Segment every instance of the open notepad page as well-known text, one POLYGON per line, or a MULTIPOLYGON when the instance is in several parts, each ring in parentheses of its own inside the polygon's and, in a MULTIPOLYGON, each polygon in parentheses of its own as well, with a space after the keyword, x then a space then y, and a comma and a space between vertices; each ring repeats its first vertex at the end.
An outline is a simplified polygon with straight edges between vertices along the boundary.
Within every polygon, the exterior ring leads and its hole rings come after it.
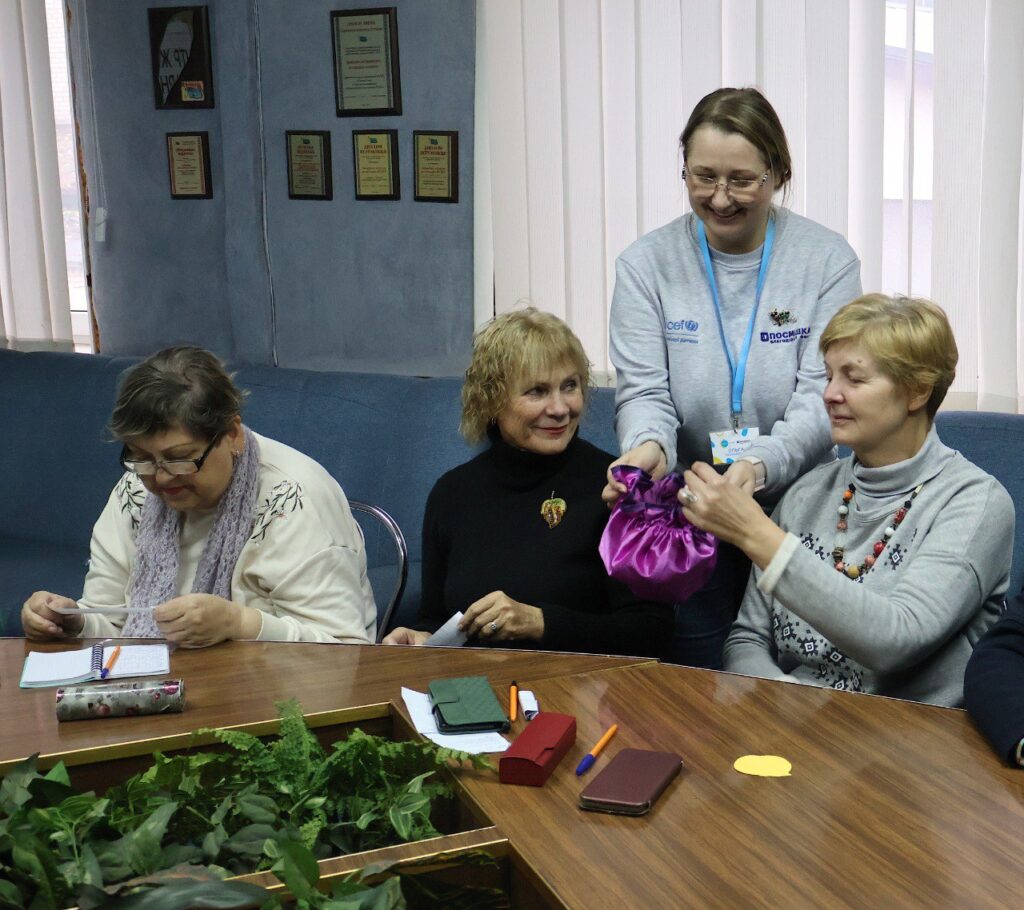
MULTIPOLYGON (((64 685, 100 679, 102 667, 106 664, 117 645, 107 644, 72 651, 52 652, 33 651, 26 658, 20 683, 21 687, 40 687, 64 685)), ((170 671, 168 648, 166 644, 128 645, 122 646, 115 664, 107 679, 168 674, 170 671)))

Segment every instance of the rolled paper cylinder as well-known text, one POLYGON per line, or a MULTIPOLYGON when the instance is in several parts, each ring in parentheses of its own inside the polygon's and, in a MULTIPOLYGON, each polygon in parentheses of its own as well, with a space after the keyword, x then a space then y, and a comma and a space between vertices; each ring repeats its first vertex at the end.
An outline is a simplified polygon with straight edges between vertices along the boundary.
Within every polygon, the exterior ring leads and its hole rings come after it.
POLYGON ((58 721, 71 721, 75 720, 183 712, 185 705, 185 688, 183 679, 168 679, 164 680, 137 680, 111 683, 107 682, 63 687, 56 690, 56 712, 58 721))

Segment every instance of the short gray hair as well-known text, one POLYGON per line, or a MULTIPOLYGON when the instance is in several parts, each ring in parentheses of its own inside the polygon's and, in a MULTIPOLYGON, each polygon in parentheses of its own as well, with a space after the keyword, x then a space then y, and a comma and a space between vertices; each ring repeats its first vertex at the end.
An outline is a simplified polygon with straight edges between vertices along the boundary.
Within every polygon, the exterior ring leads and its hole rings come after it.
POLYGON ((125 373, 108 428, 115 438, 124 441, 179 427, 202 439, 213 440, 227 432, 234 418, 238 416, 246 393, 238 388, 220 360, 208 350, 192 346, 176 346, 155 353, 125 373))

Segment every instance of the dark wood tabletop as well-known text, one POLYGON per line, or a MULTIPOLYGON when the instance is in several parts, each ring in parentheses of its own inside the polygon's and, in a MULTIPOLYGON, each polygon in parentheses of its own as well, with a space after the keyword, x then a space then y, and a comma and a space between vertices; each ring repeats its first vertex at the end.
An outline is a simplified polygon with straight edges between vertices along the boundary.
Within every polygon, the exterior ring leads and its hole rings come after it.
POLYGON ((543 788, 505 786, 489 773, 459 777, 465 797, 510 841, 518 862, 569 907, 878 908, 1014 907, 1024 886, 1024 772, 1003 767, 961 711, 629 659, 527 652, 291 644, 233 643, 201 651, 176 651, 171 658, 172 674, 186 679, 188 706, 185 714, 56 724, 52 690, 19 690, 18 681, 26 643, 0 639, 0 768, 31 752, 88 754, 176 736, 198 727, 243 724, 272 719, 275 701, 295 696, 308 712, 348 712, 346 718, 380 717, 390 701, 400 706, 400 685, 421 689, 434 677, 485 674, 503 698, 511 678, 536 692, 543 710, 572 714, 578 721, 578 741, 543 788), (632 818, 578 810, 578 792, 626 746, 671 751, 683 757, 684 769, 647 816, 632 818), (736 772, 732 762, 745 754, 773 754, 792 762, 792 776, 758 779, 736 772), (619 723, 619 731, 585 778, 573 774, 577 763, 611 723, 619 723))
POLYGON ((648 662, 643 659, 492 649, 450 649, 302 643, 227 642, 210 649, 177 649, 171 654, 169 678, 185 679, 187 709, 184 713, 58 723, 55 714, 55 688, 19 689, 23 660, 30 650, 59 650, 85 646, 91 642, 51 644, 0 637, 0 772, 27 755, 59 756, 69 764, 95 761, 113 753, 121 757, 185 744, 193 730, 247 724, 277 718, 275 703, 295 697, 307 713, 331 712, 339 722, 387 716, 391 702, 401 706, 401 686, 424 690, 432 678, 484 674, 499 691, 514 679, 524 683, 555 676, 648 662))
POLYGON ((578 741, 542 789, 505 786, 485 777, 466 784, 481 810, 493 819, 532 869, 570 906, 793 908, 1009 907, 1024 893, 1024 772, 1003 767, 962 711, 695 669, 653 664, 538 681, 534 688, 543 708, 577 717, 578 741), (647 816, 636 818, 579 811, 578 793, 620 749, 629 747, 678 752, 684 769, 647 816), (790 778, 756 778, 735 772, 733 761, 746 754, 782 756, 793 764, 790 778), (588 775, 576 778, 575 765, 613 722, 619 730, 588 775))

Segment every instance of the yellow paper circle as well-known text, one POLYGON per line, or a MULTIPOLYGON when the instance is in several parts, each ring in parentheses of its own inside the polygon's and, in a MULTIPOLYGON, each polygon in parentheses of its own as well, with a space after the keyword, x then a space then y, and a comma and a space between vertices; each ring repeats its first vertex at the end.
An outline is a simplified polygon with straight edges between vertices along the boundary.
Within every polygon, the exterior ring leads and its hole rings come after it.
POLYGON ((788 760, 782 757, 773 755, 745 755, 736 760, 733 767, 738 772, 752 776, 771 777, 782 777, 791 776, 792 766, 788 760))

